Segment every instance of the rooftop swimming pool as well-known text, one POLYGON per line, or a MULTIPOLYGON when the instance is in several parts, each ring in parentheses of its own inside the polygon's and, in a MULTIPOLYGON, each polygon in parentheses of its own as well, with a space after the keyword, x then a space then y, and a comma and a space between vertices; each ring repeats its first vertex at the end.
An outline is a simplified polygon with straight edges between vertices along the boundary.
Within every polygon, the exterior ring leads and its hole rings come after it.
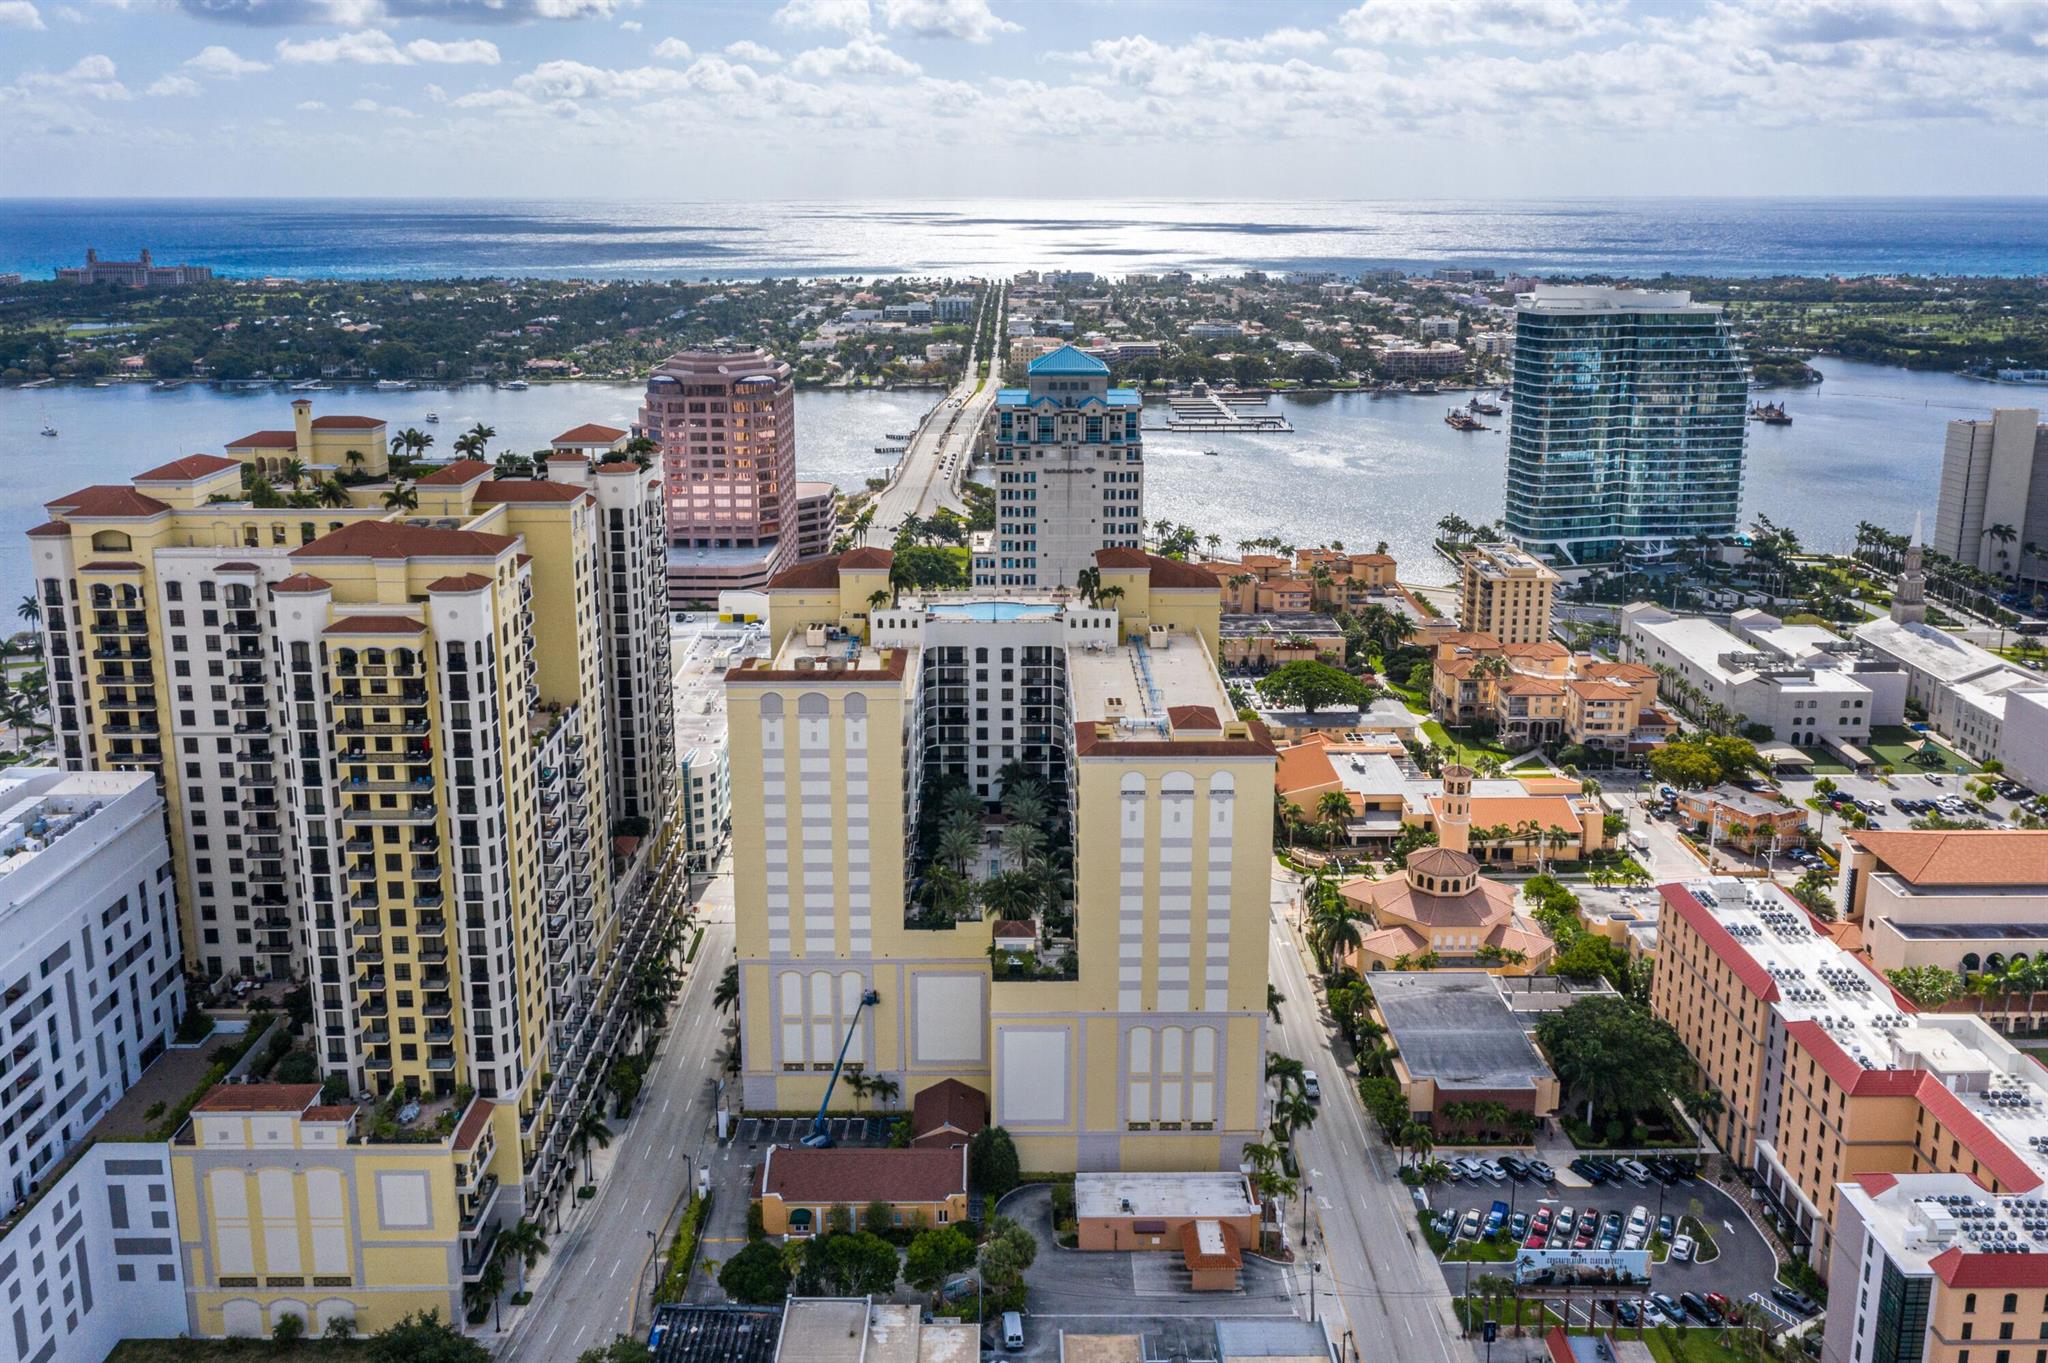
POLYGON ((928 614, 939 619, 993 622, 1005 622, 1026 619, 1045 619, 1054 617, 1060 608, 1055 604, 1008 601, 990 601, 934 604, 927 607, 928 614))

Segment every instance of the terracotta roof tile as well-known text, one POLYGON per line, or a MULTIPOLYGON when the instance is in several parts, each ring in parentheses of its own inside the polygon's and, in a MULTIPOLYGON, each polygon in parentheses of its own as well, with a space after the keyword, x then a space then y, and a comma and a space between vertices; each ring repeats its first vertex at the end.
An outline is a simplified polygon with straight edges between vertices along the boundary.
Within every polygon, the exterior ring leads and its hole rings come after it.
POLYGON ((68 537, 71 533, 71 528, 68 524, 58 521, 50 521, 28 530, 26 534, 31 537, 68 537))
POLYGON ((572 452, 557 452, 547 456, 544 462, 551 463, 563 463, 584 464, 588 462, 588 457, 583 454, 572 452))
POLYGON ((1780 996, 1775 980, 1705 907, 1682 884, 1668 883, 1658 887, 1660 896, 1667 907, 1686 922, 1730 968, 1745 987, 1756 997, 1766 1002, 1776 1002, 1780 996))
POLYGON ((337 414, 317 417, 312 420, 311 425, 315 430, 338 429, 359 429, 366 430, 382 427, 388 424, 384 418, 366 416, 337 414))
POLYGON ((2048 830, 1995 829, 1991 830, 1848 830, 1843 836, 1874 854, 1889 871, 1915 886, 1987 886, 2048 884, 2048 830))
POLYGON ((645 471, 633 460, 609 460, 599 465, 596 472, 601 475, 614 475, 637 474, 645 471))
POLYGON ((474 1147, 482 1132, 489 1122, 495 1106, 491 1101, 475 1098, 464 1115, 454 1137, 454 1149, 469 1149, 474 1147))
POLYGON ((439 487, 460 486, 489 475, 493 472, 493 465, 480 460, 470 459, 458 459, 416 480, 418 486, 439 487))
POLYGON ((1210 1218, 1197 1218, 1185 1222, 1180 1233, 1185 1265, 1188 1269, 1198 1271, 1242 1268, 1241 1244, 1235 1227, 1229 1223, 1210 1218), (1203 1245, 1206 1237, 1210 1242, 1208 1246, 1203 1245))
POLYGON ((46 508, 54 513, 62 512, 71 516, 95 519, 153 516, 171 510, 167 504, 124 485, 93 485, 47 503, 46 508))
POLYGON ((596 423, 585 423, 565 431, 554 437, 553 444, 570 443, 583 444, 608 443, 617 440, 628 433, 624 430, 596 423))
POLYGON ((572 503, 591 496, 586 490, 573 483, 560 483, 529 479, 503 480, 495 479, 479 484, 473 500, 480 505, 511 503, 572 503))
POLYGON ((216 564, 214 571, 218 573, 256 573, 262 571, 255 563, 244 561, 232 561, 216 564))
POLYGON ((356 1106, 347 1104, 337 1105, 318 1105, 307 1108, 301 1115, 301 1120, 309 1122, 344 1122, 353 1120, 359 1111, 356 1106))
POLYGON ((893 564, 892 551, 868 547, 861 547, 836 555, 820 558, 785 569, 767 583, 767 590, 812 590, 837 587, 841 570, 885 570, 893 564))
POLYGON ((245 1113, 266 1112, 302 1112, 313 1104, 321 1092, 321 1086, 317 1084, 217 1084, 193 1106, 192 1111, 245 1113))
POLYGON ((947 1079, 920 1090, 912 1103, 912 1129, 915 1142, 953 1144, 955 1140, 971 1137, 987 1125, 988 1099, 983 1092, 959 1080, 947 1079))
POLYGON ((274 594, 310 593, 331 590, 331 583, 307 573, 296 573, 270 585, 274 594))
POLYGON ((862 1204, 876 1200, 899 1204, 938 1202, 966 1192, 966 1147, 893 1149, 837 1148, 819 1149, 779 1145, 770 1147, 764 1158, 759 1188, 763 1195, 777 1195, 792 1203, 862 1204))
POLYGON ((493 585, 494 579, 485 575, 472 573, 443 577, 428 585, 428 592, 449 592, 458 593, 478 591, 487 589, 493 585))
POLYGON ((496 558, 517 543, 516 537, 471 531, 453 530, 405 522, 364 520, 341 527, 291 552, 293 559, 352 558, 496 558))
POLYGON ((1187 729, 1199 731, 1221 731, 1222 724, 1213 707, 1197 705, 1168 706, 1168 718, 1170 726, 1175 730, 1187 729))
POLYGON ((144 568, 139 562, 129 561, 96 561, 83 565, 81 572, 141 572, 144 568))
POLYGON ((266 430, 254 432, 240 439, 227 442, 225 448, 231 449, 250 448, 281 449, 295 449, 297 444, 296 432, 292 430, 266 430))
POLYGON ((1953 1246, 1929 1260, 1929 1267, 1950 1288, 1967 1289, 2048 1288, 2048 1254, 1966 1254, 1960 1246, 1953 1246))
POLYGON ((323 635, 373 634, 415 634, 423 632, 427 628, 423 622, 409 617, 392 615, 349 615, 336 620, 322 630, 323 635))
POLYGON ((1075 722, 1076 750, 1080 757, 1130 757, 1171 756, 1176 758, 1273 756, 1276 750, 1268 730, 1259 722, 1249 723, 1250 736, 1245 738, 1196 739, 1179 742, 1156 738, 1126 738, 1101 735, 1103 721, 1084 721, 1075 722))
POLYGON ((1277 791, 1300 803, 1297 797, 1304 794, 1313 795, 1341 789, 1341 783, 1328 754, 1326 745, 1314 740, 1278 748, 1275 781, 1277 791))
POLYGON ((194 454, 171 462, 135 476, 134 481, 190 481, 244 466, 239 461, 205 454, 194 454))
POLYGON ((1097 568, 1126 570, 1150 569, 1150 586, 1158 588, 1220 589, 1220 580, 1214 572, 1195 565, 1129 548, 1112 547, 1095 551, 1094 558, 1097 568))

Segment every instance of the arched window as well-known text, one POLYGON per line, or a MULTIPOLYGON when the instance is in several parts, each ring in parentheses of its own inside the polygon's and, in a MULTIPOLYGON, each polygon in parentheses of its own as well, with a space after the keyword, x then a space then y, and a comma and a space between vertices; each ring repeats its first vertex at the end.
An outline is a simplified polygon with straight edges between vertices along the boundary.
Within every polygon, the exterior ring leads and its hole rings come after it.
POLYGON ((813 1213, 807 1208, 796 1208, 791 1210, 788 1219, 788 1233, 792 1235, 809 1235, 813 1227, 813 1213))
POLYGON ((92 548, 99 551, 126 551, 132 548, 131 536, 123 532, 112 530, 103 530, 94 533, 91 540, 92 548))
POLYGON ((1981 968, 1981 962, 1979 956, 1974 952, 1965 954, 1962 958, 1960 964, 1961 972, 1966 975, 1978 972, 1981 968))

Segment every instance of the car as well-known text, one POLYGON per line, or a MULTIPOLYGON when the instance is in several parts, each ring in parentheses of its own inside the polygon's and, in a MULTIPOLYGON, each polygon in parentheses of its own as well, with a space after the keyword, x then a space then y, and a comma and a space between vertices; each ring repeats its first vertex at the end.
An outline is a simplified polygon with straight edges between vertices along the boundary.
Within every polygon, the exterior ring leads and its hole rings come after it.
POLYGON ((1619 1181, 1625 1175, 1617 1161, 1603 1157, 1594 1157, 1592 1161, 1594 1166, 1601 1174, 1604 1181, 1610 1183, 1619 1181))
POLYGON ((1534 1233, 1547 1235, 1551 1227, 1553 1219, 1553 1209, 1547 1206, 1538 1208, 1531 1221, 1529 1229, 1534 1233))
POLYGON ((1503 1156, 1497 1161, 1510 1177, 1518 1181, 1526 1179, 1529 1174, 1529 1164, 1515 1156, 1503 1156))
POLYGON ((1490 1181, 1497 1183, 1506 1183, 1508 1176, 1506 1170, 1498 1160, 1488 1158, 1479 1161, 1480 1168, 1484 1176, 1490 1181))
POLYGON ((1477 1240, 1482 1222, 1482 1214, 1476 1207, 1466 1211, 1460 1223, 1457 1234, 1458 1239, 1477 1240))
POLYGON ((1624 1299, 1616 1302, 1614 1308, 1615 1318, 1625 1327, 1634 1328, 1640 1323, 1642 1316, 1641 1308, 1634 1302, 1624 1299))
POLYGON ((1696 1243, 1692 1237, 1680 1234, 1670 1242, 1670 1259, 1675 1262, 1686 1263, 1691 1261, 1696 1249, 1696 1243))
POLYGON ((1684 1318, 1684 1313, 1678 1302, 1667 1293, 1655 1292, 1651 1294, 1650 1301, 1664 1318, 1674 1324, 1681 1323, 1684 1318))
POLYGON ((1773 1287, 1770 1294, 1780 1305, 1792 1312, 1802 1316, 1810 1316, 1820 1309, 1818 1302, 1806 1294, 1784 1284, 1778 1284, 1773 1287))
POLYGON ((1527 1240, 1530 1219, 1528 1213, 1516 1212, 1509 1222, 1509 1237, 1517 1243, 1527 1240))
POLYGON ((1454 1210, 1448 1210, 1438 1214, 1431 1222, 1432 1228, 1440 1235, 1449 1237, 1455 1229, 1458 1219, 1458 1213, 1454 1210))
POLYGON ((1711 1328, 1720 1326, 1724 1319, 1723 1314, 1714 1308, 1699 1294, 1690 1291, 1680 1294, 1679 1302, 1686 1314, 1711 1328))
POLYGON ((1895 810, 1902 813, 1912 813, 1911 806, 1913 802, 1908 798, 1902 797, 1894 797, 1889 802, 1895 810))
POLYGON ((1632 1233, 1639 1232, 1647 1238, 1650 1223, 1648 1210, 1646 1206, 1639 1204, 1630 1209, 1627 1221, 1627 1229, 1632 1233))
POLYGON ((1555 1180, 1556 1174, 1554 1168, 1546 1162, 1539 1160, 1534 1160, 1527 1163, 1528 1176, 1533 1180, 1542 1183, 1549 1183, 1555 1180))
POLYGON ((1302 1089, 1305 1096, 1312 1102, 1321 1102, 1322 1092, 1317 1072, 1311 1069, 1302 1071, 1302 1089))
POLYGON ((1005 1311, 1001 1319, 1002 1339, 1005 1350, 1014 1352, 1023 1349, 1025 1342, 1021 1313, 1014 1311, 1005 1311))
POLYGON ((1484 1222, 1481 1234, 1484 1238, 1493 1239, 1506 1223, 1510 1210, 1507 1203, 1496 1200, 1492 1204, 1484 1222))
POLYGON ((1480 1161, 1471 1157, 1467 1156, 1457 1158, 1452 1162, 1464 1177, 1475 1182, 1486 1177, 1480 1161))
POLYGON ((1732 1309, 1730 1299, 1722 1293, 1709 1291, 1703 1295, 1708 1305, 1726 1317, 1732 1309))
POLYGON ((1598 1184, 1604 1181, 1597 1172, 1591 1157, 1580 1157, 1572 1160, 1568 1166, 1571 1171, 1593 1184, 1598 1184))
POLYGON ((1619 1168, 1633 1181, 1639 1183, 1646 1183, 1650 1177, 1650 1173, 1646 1166, 1631 1158, 1625 1158, 1618 1161, 1619 1168))
POLYGON ((1567 1247, 1574 1233, 1574 1209, 1566 1204, 1559 1209, 1550 1234, 1550 1248, 1567 1247))
POLYGON ((1620 1249, 1622 1234, 1618 1228, 1609 1228, 1602 1231, 1595 1243, 1595 1247, 1602 1252, 1610 1253, 1620 1249))
POLYGON ((1548 1247, 1548 1234, 1532 1232, 1522 1243, 1524 1250, 1542 1250, 1548 1247))
POLYGON ((1669 1214, 1664 1214, 1659 1217, 1656 1223, 1654 1234, 1656 1238, 1669 1242, 1673 1237, 1675 1230, 1675 1217, 1669 1214))

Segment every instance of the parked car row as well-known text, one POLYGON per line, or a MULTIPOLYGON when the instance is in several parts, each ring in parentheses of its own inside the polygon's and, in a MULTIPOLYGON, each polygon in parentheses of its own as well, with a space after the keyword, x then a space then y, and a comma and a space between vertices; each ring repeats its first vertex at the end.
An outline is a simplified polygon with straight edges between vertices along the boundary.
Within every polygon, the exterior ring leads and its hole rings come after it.
POLYGON ((1621 1325, 1631 1328, 1694 1324, 1717 1328, 1727 1322, 1732 1305, 1724 1294, 1712 1292, 1702 1294, 1687 1291, 1674 1298, 1669 1293, 1655 1292, 1639 1300, 1622 1299, 1614 1303, 1613 1314, 1621 1325))
POLYGON ((1572 1161, 1569 1167, 1572 1171, 1596 1186, 1627 1181, 1643 1185, 1653 1181, 1667 1185, 1696 1179, 1697 1171, 1693 1161, 1674 1157, 1658 1156, 1646 1160, 1584 1156, 1572 1161))
POLYGON ((1503 1186, 1507 1181, 1549 1183, 1555 1179, 1555 1169, 1542 1160, 1525 1160, 1515 1156, 1505 1156, 1498 1158, 1458 1157, 1446 1162, 1447 1175, 1451 1181, 1487 1182, 1503 1186))

